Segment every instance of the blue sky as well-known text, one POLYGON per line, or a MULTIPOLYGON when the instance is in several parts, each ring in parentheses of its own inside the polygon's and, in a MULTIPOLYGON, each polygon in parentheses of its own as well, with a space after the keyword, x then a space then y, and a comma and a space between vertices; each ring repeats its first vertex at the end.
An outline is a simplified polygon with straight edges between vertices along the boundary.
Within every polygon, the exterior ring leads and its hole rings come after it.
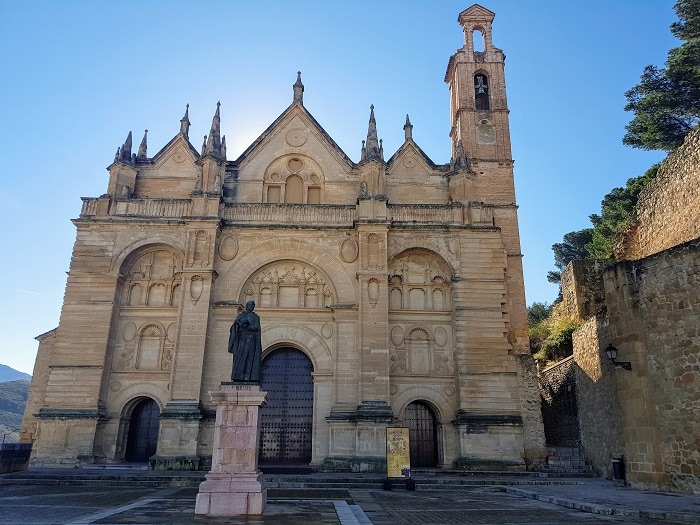
MULTIPOLYGON (((186 103, 190 103, 191 139, 197 149, 208 131, 217 101, 221 101, 222 133, 226 134, 229 160, 235 159, 290 103, 297 69, 302 71, 305 106, 352 160, 359 161, 361 142, 366 135, 370 104, 374 104, 378 130, 387 158, 403 143, 403 126, 407 112, 414 126, 413 138, 436 164, 450 159, 448 87, 443 81, 448 58, 464 43, 457 17, 472 1, 264 1, 40 1, 3 3, 0 7, 0 96, 3 126, 0 131, 0 246, 4 298, 0 303, 0 362, 31 374, 38 344, 33 337, 57 327, 75 233, 71 220, 79 215, 82 197, 95 197, 107 192, 107 166, 131 129, 136 146, 147 128, 150 157, 176 135, 186 103)), ((663 158, 664 154, 625 148, 620 141, 631 115, 623 111, 625 91, 637 83, 645 64, 663 65, 668 50, 678 44, 668 30, 675 17, 672 0, 484 0, 480 4, 496 13, 492 41, 507 54, 506 75, 527 302, 553 302, 558 288, 546 282, 546 272, 553 268, 552 243, 560 242, 565 233, 590 226, 588 215, 599 212, 602 196, 663 158)))

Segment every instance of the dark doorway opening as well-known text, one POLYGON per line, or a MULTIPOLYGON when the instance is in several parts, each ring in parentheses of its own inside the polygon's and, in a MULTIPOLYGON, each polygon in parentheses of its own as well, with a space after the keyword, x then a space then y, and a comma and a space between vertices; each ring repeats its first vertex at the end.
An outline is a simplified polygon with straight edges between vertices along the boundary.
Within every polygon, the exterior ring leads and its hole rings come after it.
POLYGON ((313 399, 313 380, 312 376, 313 366, 309 358, 302 352, 293 348, 284 347, 274 351, 263 360, 261 374, 261 389, 268 392, 267 406, 261 409, 259 460, 261 464, 274 465, 305 465, 310 463, 312 455, 313 399))
POLYGON ((139 402, 133 409, 131 415, 125 455, 125 460, 131 462, 146 462, 156 453, 159 427, 159 420, 160 410, 157 403, 153 400, 148 398, 139 402))
POLYGON ((426 404, 420 401, 416 401, 409 404, 406 408, 404 414, 404 420, 409 429, 410 454, 411 468, 418 468, 433 467, 437 465, 438 452, 437 443, 437 424, 435 415, 432 409, 426 404))

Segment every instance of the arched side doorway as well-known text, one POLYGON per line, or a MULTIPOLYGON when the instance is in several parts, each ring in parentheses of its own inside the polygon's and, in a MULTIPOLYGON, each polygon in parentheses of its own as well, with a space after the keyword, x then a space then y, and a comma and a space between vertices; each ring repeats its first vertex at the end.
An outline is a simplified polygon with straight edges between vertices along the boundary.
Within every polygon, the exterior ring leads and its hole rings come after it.
POLYGON ((135 404, 131 414, 125 454, 125 460, 132 462, 147 462, 156 452, 158 439, 160 410, 157 403, 148 397, 135 404))
POLYGON ((261 374, 261 390, 268 392, 267 404, 261 411, 259 458, 260 463, 273 464, 309 464, 312 456, 313 395, 312 363, 304 353, 293 348, 285 347, 274 351, 263 360, 261 374))
POLYGON ((437 422, 434 412, 426 403, 419 401, 414 401, 405 408, 403 419, 409 430, 410 454, 411 468, 432 467, 437 465, 438 457, 437 422))

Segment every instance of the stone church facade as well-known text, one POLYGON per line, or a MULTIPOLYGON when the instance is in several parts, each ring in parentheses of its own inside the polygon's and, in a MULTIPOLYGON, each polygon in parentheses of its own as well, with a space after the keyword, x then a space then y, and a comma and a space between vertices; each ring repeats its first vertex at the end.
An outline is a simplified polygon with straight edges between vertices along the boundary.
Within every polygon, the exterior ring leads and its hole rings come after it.
POLYGON ((476 4, 458 15, 466 43, 449 60, 445 80, 449 86, 451 115, 451 162, 437 165, 415 144, 407 115, 402 146, 386 160, 372 108, 359 162, 349 159, 304 106, 301 74, 294 85, 292 103, 237 160, 227 160, 225 137, 220 135, 220 109, 217 105, 210 132, 200 150, 191 145, 187 110, 173 139, 152 157, 148 157, 146 136, 133 154, 131 132, 110 166, 107 190, 101 197, 83 199, 59 327, 42 335, 21 438, 33 442, 32 465, 49 466, 148 460, 153 468, 204 469, 210 462, 214 421, 210 393, 230 379, 231 357, 226 351, 229 329, 242 304, 254 299, 262 323, 263 389, 270 392, 269 406, 262 410, 261 462, 304 463, 323 468, 359 471, 384 469, 386 427, 409 426, 413 466, 514 469, 529 468, 545 456, 538 392, 530 359, 504 73, 504 53, 492 44, 493 13, 476 4), (483 51, 475 51, 474 38, 483 37, 483 51))

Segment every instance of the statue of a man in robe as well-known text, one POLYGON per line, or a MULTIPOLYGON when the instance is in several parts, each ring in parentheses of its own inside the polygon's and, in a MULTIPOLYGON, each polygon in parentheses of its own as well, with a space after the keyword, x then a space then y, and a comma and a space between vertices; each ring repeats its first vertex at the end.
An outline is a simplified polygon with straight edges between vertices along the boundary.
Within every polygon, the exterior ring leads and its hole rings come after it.
POLYGON ((231 378, 234 383, 252 383, 256 384, 260 382, 261 356, 262 351, 260 318, 254 311, 255 303, 251 300, 246 303, 245 311, 239 313, 231 327, 228 348, 228 352, 233 354, 233 365, 231 378))

